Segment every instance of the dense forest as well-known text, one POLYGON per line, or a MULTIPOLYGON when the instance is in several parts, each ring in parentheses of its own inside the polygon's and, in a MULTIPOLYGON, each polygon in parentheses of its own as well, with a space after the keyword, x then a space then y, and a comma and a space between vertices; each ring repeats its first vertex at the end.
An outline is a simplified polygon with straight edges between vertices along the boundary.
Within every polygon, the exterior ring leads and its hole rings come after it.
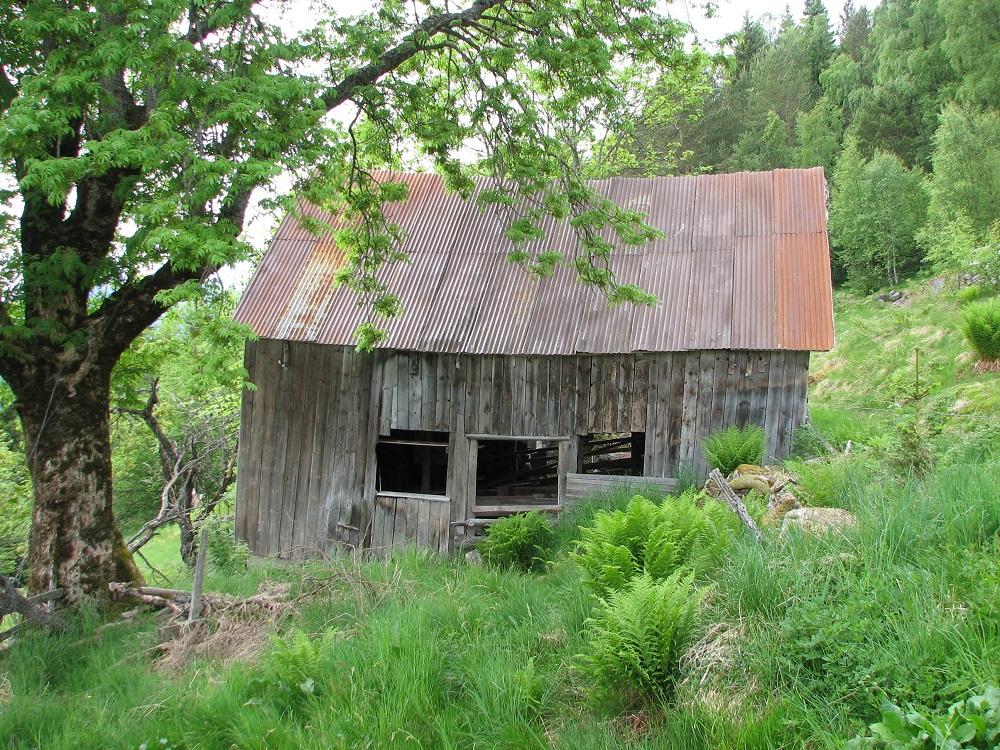
POLYGON ((847 1, 838 20, 831 19, 822 1, 809 0, 799 21, 787 12, 775 29, 747 14, 741 27, 722 41, 722 52, 710 60, 700 99, 679 107, 669 80, 636 119, 631 133, 602 152, 598 169, 607 173, 674 174, 823 166, 830 184, 830 227, 835 279, 865 292, 896 283, 924 269, 974 272, 978 264, 992 262, 995 275, 1000 212, 1000 54, 1000 10, 995 3, 921 0, 882 3, 873 12, 847 1))

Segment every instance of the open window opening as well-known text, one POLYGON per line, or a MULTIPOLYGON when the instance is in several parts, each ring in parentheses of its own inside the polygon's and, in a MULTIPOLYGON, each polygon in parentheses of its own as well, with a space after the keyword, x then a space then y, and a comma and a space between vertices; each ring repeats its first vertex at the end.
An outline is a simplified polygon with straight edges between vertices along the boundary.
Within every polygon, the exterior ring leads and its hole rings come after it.
POLYGON ((404 430, 392 430, 390 436, 379 438, 376 447, 377 473, 376 480, 376 491, 440 495, 446 495, 448 433, 442 432, 404 430))
POLYGON ((509 504, 552 504, 558 500, 558 472, 559 442, 550 440, 511 439, 479 440, 476 473, 476 505, 509 504))
POLYGON ((645 450, 645 432, 633 432, 631 433, 612 433, 590 434, 583 437, 581 449, 583 473, 625 476, 642 476, 645 450))

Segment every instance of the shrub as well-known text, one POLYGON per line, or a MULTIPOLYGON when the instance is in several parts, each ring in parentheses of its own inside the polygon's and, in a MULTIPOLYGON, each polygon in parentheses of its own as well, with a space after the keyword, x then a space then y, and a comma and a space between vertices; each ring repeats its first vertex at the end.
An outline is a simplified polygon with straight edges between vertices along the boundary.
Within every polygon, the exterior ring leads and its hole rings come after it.
POLYGON ((635 577, 644 573, 655 579, 665 579, 682 567, 700 575, 713 567, 731 540, 735 526, 732 513, 716 501, 708 499, 703 506, 699 506, 700 494, 690 491, 679 496, 666 498, 659 506, 641 495, 633 497, 624 510, 597 513, 591 526, 581 529, 581 537, 573 556, 584 570, 586 583, 600 596, 623 588, 635 577))
POLYGON ((959 290, 957 297, 962 304, 967 304, 984 298, 990 296, 989 290, 981 284, 972 284, 959 290))
POLYGON ((644 698, 662 699, 669 694, 679 673, 679 658, 692 633, 697 609, 701 596, 693 588, 693 574, 678 570, 669 577, 659 581, 645 574, 633 579, 625 590, 613 592, 586 623, 587 654, 582 657, 583 669, 599 688, 608 691, 621 691, 644 698))
POLYGON ((742 428, 731 427, 707 437, 703 444, 703 449, 710 466, 718 469, 727 476, 741 464, 758 464, 762 461, 765 451, 765 432, 761 426, 748 425, 742 428))
POLYGON ((479 549, 486 561, 499 567, 519 569, 525 571, 539 571, 545 569, 555 540, 555 532, 551 521, 547 516, 538 511, 512 515, 499 520, 487 529, 486 536, 479 549))
POLYGON ((994 298, 971 303, 964 307, 963 312, 962 331, 980 358, 984 360, 1000 360, 1000 298, 994 298))
POLYGON ((897 706, 889 703, 883 709, 881 722, 871 725, 869 736, 856 738, 846 746, 858 750, 862 748, 875 748, 887 750, 913 750, 947 748, 980 748, 984 750, 1000 747, 1000 688, 988 687, 983 693, 953 704, 945 715, 927 716, 915 710, 905 712, 897 706))
POLYGON ((231 574, 246 570, 250 554, 247 545, 243 542, 236 539, 233 521, 213 516, 206 521, 208 531, 207 540, 207 553, 208 561, 219 571, 231 574))

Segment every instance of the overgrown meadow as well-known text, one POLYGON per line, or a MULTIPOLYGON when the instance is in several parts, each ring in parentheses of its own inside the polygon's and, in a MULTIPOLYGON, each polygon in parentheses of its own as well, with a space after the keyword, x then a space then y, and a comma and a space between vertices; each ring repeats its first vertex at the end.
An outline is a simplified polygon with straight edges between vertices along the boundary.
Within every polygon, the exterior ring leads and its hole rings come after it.
MULTIPOLYGON (((256 566, 236 575, 213 571, 208 588, 246 595, 285 582, 296 592, 327 586, 273 626, 259 649, 225 665, 209 654, 192 657, 176 670, 158 660, 157 618, 145 614, 130 625, 94 633, 99 618, 84 616, 64 635, 29 634, 2 656, 0 735, 8 748, 264 748, 407 747, 714 748, 837 747, 876 720, 885 699, 935 714, 1000 678, 1000 472, 995 464, 956 464, 919 481, 884 477, 863 458, 839 458, 818 465, 817 471, 837 474, 843 503, 861 519, 858 529, 819 537, 768 531, 762 545, 736 532, 722 554, 702 561, 688 594, 699 600, 675 661, 664 661, 657 690, 644 692, 641 681, 606 669, 595 627, 605 608, 572 555, 581 525, 590 529, 600 508, 624 508, 630 497, 596 499, 560 520, 548 569, 541 573, 477 566, 410 553, 387 562, 314 564, 301 567, 256 566)), ((653 649, 657 635, 640 618, 631 637, 653 649)))

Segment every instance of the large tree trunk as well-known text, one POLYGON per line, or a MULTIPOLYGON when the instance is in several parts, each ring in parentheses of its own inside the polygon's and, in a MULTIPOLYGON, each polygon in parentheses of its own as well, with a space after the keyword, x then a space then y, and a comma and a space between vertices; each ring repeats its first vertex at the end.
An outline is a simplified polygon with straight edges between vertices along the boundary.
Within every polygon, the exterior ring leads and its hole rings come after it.
POLYGON ((110 365, 83 364, 72 378, 61 374, 57 366, 33 369, 17 394, 34 494, 29 550, 30 588, 34 593, 62 587, 67 603, 105 598, 111 580, 141 581, 142 577, 115 523, 112 511, 111 451, 109 428, 110 365))

